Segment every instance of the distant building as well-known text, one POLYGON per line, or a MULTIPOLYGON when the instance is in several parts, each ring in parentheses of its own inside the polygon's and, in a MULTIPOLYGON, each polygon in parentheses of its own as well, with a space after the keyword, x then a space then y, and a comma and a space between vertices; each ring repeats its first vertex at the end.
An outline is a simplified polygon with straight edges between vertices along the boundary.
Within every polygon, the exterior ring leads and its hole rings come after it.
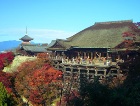
POLYGON ((27 35, 27 31, 26 30, 26 35, 19 39, 22 40, 22 44, 21 42, 19 52, 24 55, 37 55, 37 53, 46 53, 47 52, 46 47, 48 47, 43 45, 37 44, 31 44, 31 42, 30 41, 34 39, 32 38, 31 37, 27 35))
POLYGON ((23 41, 22 44, 30 44, 30 41, 34 39, 32 38, 27 35, 26 35, 21 38, 19 39, 23 41))

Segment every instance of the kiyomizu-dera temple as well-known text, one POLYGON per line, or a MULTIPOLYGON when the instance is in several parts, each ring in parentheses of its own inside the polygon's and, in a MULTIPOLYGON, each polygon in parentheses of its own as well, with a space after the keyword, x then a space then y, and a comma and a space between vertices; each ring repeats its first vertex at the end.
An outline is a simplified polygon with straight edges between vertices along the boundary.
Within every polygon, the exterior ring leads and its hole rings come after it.
POLYGON ((129 47, 130 50, 134 51, 138 49, 138 44, 140 40, 140 36, 137 34, 131 37, 132 36, 123 36, 123 33, 132 31, 131 26, 134 26, 134 23, 130 20, 126 21, 122 21, 104 22, 100 22, 96 23, 92 26, 87 28, 68 38, 66 39, 68 40, 56 39, 58 40, 53 40, 47 49, 53 52, 53 56, 58 57, 58 58, 63 56, 64 57, 70 59, 76 58, 80 58, 84 59, 87 58, 92 59, 105 57, 107 59, 108 57, 112 57, 113 61, 115 61, 116 57, 114 57, 114 52, 116 53, 124 51, 127 49, 128 51, 129 42, 130 41, 132 41, 133 45, 134 46, 130 45, 132 47, 129 47))
POLYGON ((123 20, 125 21, 120 21, 102 22, 98 22, 91 26, 64 40, 60 39, 54 40, 50 43, 47 49, 47 50, 52 51, 51 57, 55 62, 55 67, 64 71, 82 72, 85 73, 87 77, 91 77, 90 74, 93 76, 95 75, 98 76, 107 76, 110 72, 111 74, 109 67, 114 67, 116 68, 111 70, 115 70, 116 76, 122 70, 118 69, 117 63, 119 63, 123 62, 129 58, 136 56, 138 49, 139 51, 140 41, 140 30, 138 26, 131 20, 123 20), (124 55, 124 51, 125 52, 129 51, 128 55, 124 55), (56 66, 56 64, 59 60, 59 62, 56 66), (103 72, 98 72, 101 71, 103 72))

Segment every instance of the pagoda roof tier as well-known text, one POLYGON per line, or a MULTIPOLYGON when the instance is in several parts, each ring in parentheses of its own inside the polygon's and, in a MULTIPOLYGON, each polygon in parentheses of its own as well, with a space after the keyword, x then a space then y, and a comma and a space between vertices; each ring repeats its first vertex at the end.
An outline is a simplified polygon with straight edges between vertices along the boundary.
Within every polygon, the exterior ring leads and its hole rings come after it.
POLYGON ((21 38, 20 39, 20 40, 27 41, 33 40, 33 38, 32 38, 27 35, 26 35, 21 38))

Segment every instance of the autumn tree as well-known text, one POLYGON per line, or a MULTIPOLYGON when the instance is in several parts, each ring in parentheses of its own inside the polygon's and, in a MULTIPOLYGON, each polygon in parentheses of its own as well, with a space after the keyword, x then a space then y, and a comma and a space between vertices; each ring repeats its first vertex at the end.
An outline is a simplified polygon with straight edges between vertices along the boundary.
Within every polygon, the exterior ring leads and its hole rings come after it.
POLYGON ((123 33, 122 34, 123 39, 124 38, 125 47, 129 47, 133 46, 133 44, 137 39, 138 36, 140 36, 140 23, 138 22, 136 23, 134 23, 134 24, 130 26, 130 30, 123 33))
POLYGON ((6 66, 10 64, 13 60, 14 59, 14 55, 13 52, 8 52, 4 53, 0 53, 0 70, 1 70, 6 66))
POLYGON ((62 72, 54 69, 50 64, 48 59, 41 58, 37 58, 37 59, 32 61, 28 61, 24 63, 23 63, 19 66, 18 71, 16 74, 15 85, 16 89, 20 95, 24 96, 25 97, 31 102, 35 105, 43 105, 51 104, 52 100, 57 97, 59 96, 59 90, 61 86, 61 80, 62 72))
POLYGON ((12 86, 11 79, 11 75, 7 73, 0 71, 0 82, 2 82, 8 92, 11 93, 12 91, 12 86))

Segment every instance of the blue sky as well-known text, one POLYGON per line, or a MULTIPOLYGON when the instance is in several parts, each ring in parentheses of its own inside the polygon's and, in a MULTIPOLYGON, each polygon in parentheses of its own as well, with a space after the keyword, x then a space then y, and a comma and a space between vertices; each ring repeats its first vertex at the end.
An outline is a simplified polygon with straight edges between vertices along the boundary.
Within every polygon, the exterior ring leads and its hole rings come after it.
POLYGON ((139 3, 140 5, 140 0, 0 0, 0 42, 2 41, 13 40, 18 40, 25 35, 26 31, 26 25, 28 28, 28 35, 34 39, 33 41, 37 43, 50 43, 52 39, 53 40, 58 39, 65 39, 92 25, 96 22, 114 21, 123 20, 133 20, 133 22, 140 22, 140 8, 139 3))

